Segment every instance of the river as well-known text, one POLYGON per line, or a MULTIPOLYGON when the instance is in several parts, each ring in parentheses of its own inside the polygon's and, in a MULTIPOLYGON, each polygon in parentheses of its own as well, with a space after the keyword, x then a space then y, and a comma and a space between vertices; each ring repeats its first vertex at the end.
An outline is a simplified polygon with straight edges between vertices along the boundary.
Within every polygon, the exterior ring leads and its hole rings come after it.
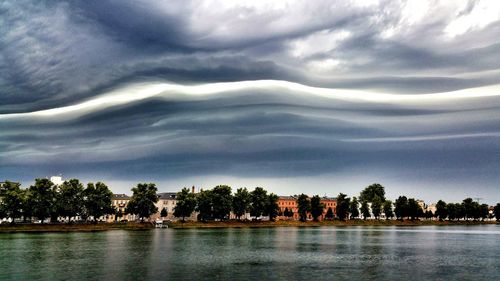
POLYGON ((321 227, 299 228, 291 227, 228 229, 159 229, 140 231, 129 231, 119 230, 99 232, 43 233, 22 233, 0 234, 0 280, 312 280, 496 280, 500 280, 500 226, 494 225, 470 226, 364 227, 321 227))

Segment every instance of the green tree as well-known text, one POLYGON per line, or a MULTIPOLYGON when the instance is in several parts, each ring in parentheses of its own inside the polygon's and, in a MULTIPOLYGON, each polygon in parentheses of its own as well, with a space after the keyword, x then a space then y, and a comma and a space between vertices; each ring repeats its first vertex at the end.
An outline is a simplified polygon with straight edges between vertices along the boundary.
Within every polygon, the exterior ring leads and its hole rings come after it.
POLYGON ((480 218, 484 221, 488 216, 489 212, 489 208, 488 204, 481 204, 479 207, 479 214, 480 218))
POLYGON ((157 194, 157 186, 153 183, 139 183, 135 186, 131 190, 133 194, 128 203, 126 209, 126 213, 137 215, 140 219, 142 223, 145 218, 149 218, 153 214, 155 214, 158 210, 155 204, 158 202, 159 198, 157 194))
POLYGON ((465 219, 468 220, 474 217, 474 202, 472 198, 467 198, 463 200, 462 204, 464 211, 465 215, 465 219))
POLYGON ((21 189, 20 184, 8 181, 0 185, 0 217, 8 217, 12 219, 12 223, 15 223, 15 219, 20 218, 23 212, 24 205, 26 194, 25 190, 21 189))
POLYGON ((30 186, 29 191, 30 195, 28 204, 31 206, 33 215, 39 219, 43 223, 45 219, 51 216, 54 211, 56 206, 55 201, 55 197, 54 184, 50 180, 46 179, 35 179, 35 186, 30 186))
POLYGON ((388 200, 386 200, 385 202, 384 200, 383 207, 384 213, 386 217, 387 220, 393 218, 394 216, 393 209, 393 205, 392 201, 388 200))
POLYGON ((408 215, 410 216, 411 220, 414 220, 419 217, 419 209, 421 209, 417 202, 414 198, 410 198, 409 200, 408 198, 408 215))
POLYGON ((213 213, 214 218, 222 220, 228 219, 232 208, 232 204, 233 200, 231 191, 231 187, 224 185, 220 185, 215 187, 214 187, 212 191, 213 213))
POLYGON ((368 203, 367 201, 362 201, 361 204, 361 209, 360 207, 361 213, 362 215, 364 220, 367 220, 365 219, 371 216, 369 208, 368 203))
POLYGON ((285 208, 285 216, 289 218, 287 219, 289 219, 293 218, 294 214, 293 210, 294 209, 290 208, 291 209, 285 208))
POLYGON ((331 207, 329 207, 325 215, 325 219, 329 220, 333 220, 334 216, 334 213, 331 207))
POLYGON ((349 210, 349 206, 350 198, 348 198, 346 194, 340 193, 339 194, 337 197, 337 209, 336 211, 338 219, 343 220, 345 220, 347 217, 349 210))
POLYGON ((399 196, 397 200, 396 198, 395 205, 395 207, 394 212, 396 216, 396 218, 402 220, 406 217, 408 217, 409 211, 408 201, 407 197, 403 196, 399 196))
POLYGON ((264 211, 265 212, 268 201, 267 191, 260 187, 256 187, 250 194, 251 202, 250 210, 250 214, 256 218, 258 218, 263 215, 264 211))
POLYGON ((251 198, 250 194, 246 188, 238 188, 236 192, 233 197, 232 208, 233 208, 233 212, 236 216, 238 220, 249 211, 250 208, 251 198))
POLYGON ((197 202, 196 207, 196 211, 200 212, 199 213, 198 216, 198 220, 203 221, 213 220, 213 205, 212 194, 213 196, 212 190, 202 190, 197 194, 196 199, 197 202))
POLYGON ((356 197, 353 196, 351 200, 349 205, 350 219, 354 219, 358 218, 360 214, 359 211, 359 203, 356 197))
POLYGON ((494 208, 493 212, 497 222, 500 221, 500 203, 497 203, 494 208))
POLYGON ((360 194, 359 200, 362 202, 365 201, 372 203, 375 199, 377 197, 379 198, 381 202, 385 201, 385 188, 381 185, 377 183, 374 183, 365 188, 360 194))
POLYGON ((177 193, 176 198, 177 200, 176 205, 174 208, 174 216, 182 218, 182 221, 185 221, 185 218, 191 216, 196 207, 197 202, 195 194, 191 192, 188 188, 184 188, 179 192, 177 193))
POLYGON ((168 212, 166 208, 165 207, 163 208, 162 209, 160 213, 160 216, 163 218, 168 216, 168 212))
POLYGON ((59 192, 56 195, 58 214, 63 217, 68 218, 70 222, 72 217, 80 216, 83 212, 83 207, 84 197, 83 193, 84 189, 83 185, 80 183, 78 179, 71 179, 66 181, 58 187, 59 192))
MULTIPOLYGON (((448 206, 443 200, 439 200, 436 204, 436 216, 440 219, 438 220, 443 221, 448 215, 448 206)), ((452 217, 455 217, 455 214, 453 214, 452 217)), ((450 219, 452 219, 451 217, 450 219)))
POLYGON ((277 195, 273 193, 269 194, 266 206, 265 212, 264 214, 268 216, 270 221, 275 221, 276 216, 277 217, 279 210, 278 199, 279 199, 278 195, 277 195))
POLYGON ((380 197, 376 196, 373 199, 371 207, 372 213, 376 220, 377 219, 379 218, 382 211, 382 201, 380 197))
POLYGON ((426 219, 429 220, 433 218, 434 216, 435 215, 431 212, 433 211, 427 210, 426 210, 424 214, 426 219))
POLYGON ((459 216, 457 206, 455 203, 449 203, 447 204, 440 200, 436 205, 436 216, 438 216, 440 221, 444 220, 447 216, 449 221, 456 220, 459 216))
POLYGON ((298 213, 299 215, 300 221, 305 222, 307 219, 307 215, 309 211, 310 213, 311 207, 311 203, 308 196, 307 195, 302 193, 297 198, 298 213))
POLYGON ((314 221, 318 221, 318 217, 320 217, 323 213, 324 207, 325 207, 323 203, 321 202, 321 198, 317 195, 316 195, 312 197, 310 201, 311 207, 311 214, 313 218, 314 221))
POLYGON ((113 194, 105 184, 101 182, 97 182, 96 184, 89 182, 86 188, 83 192, 85 213, 86 213, 86 217, 92 217, 94 222, 95 223, 99 217, 110 214, 113 214, 115 210, 112 206, 112 198, 113 194))
POLYGON ((459 203, 455 203, 456 213, 456 218, 459 219, 464 219, 466 215, 465 209, 463 205, 464 204, 459 203))

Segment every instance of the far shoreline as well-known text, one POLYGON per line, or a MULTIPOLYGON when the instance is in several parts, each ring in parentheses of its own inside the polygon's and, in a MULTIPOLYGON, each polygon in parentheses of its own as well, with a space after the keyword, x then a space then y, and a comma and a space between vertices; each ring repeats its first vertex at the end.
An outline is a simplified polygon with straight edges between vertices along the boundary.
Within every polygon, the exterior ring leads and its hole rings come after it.
MULTIPOLYGON (((406 220, 402 221, 398 220, 350 220, 342 221, 338 220, 313 222, 312 220, 306 222, 281 220, 273 222, 271 221, 242 221, 232 220, 230 221, 212 221, 208 222, 194 221, 175 221, 164 224, 166 227, 176 229, 209 229, 232 228, 261 228, 284 227, 332 227, 355 226, 447 226, 490 225, 500 225, 500 223, 495 221, 450 221, 406 220)), ((154 224, 150 222, 139 223, 131 222, 126 223, 99 223, 95 224, 91 223, 79 224, 0 224, 0 233, 33 233, 56 232, 94 232, 114 230, 149 230, 155 228, 154 224)))

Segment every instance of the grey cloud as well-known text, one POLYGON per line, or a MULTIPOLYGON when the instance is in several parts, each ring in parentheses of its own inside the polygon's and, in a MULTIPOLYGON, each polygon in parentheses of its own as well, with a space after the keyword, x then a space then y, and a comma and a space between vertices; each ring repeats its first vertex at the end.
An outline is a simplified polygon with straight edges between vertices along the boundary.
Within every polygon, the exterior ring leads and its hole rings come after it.
MULTIPOLYGON (((90 1, 78 3, 73 1, 5 1, 0 4, 0 114, 36 111, 75 104, 131 83, 166 81, 185 84, 266 79, 288 80, 308 85, 346 89, 360 89, 398 94, 426 94, 499 84, 500 24, 498 20, 454 37, 447 37, 444 30, 450 22, 475 11, 477 3, 435 3, 422 18, 414 21, 405 17, 405 2, 383 1, 374 6, 344 1, 305 1, 283 7, 260 7, 247 4, 222 2, 215 8, 196 1, 90 1), (297 56, 293 49, 302 44, 313 49, 297 56), (348 35, 333 42, 327 41, 343 32, 348 35), (323 62, 334 62, 323 68, 314 67, 323 62), (320 37, 312 46, 308 40, 320 37), (394 35, 385 34, 393 28, 394 35)), ((212 96, 205 99, 188 99, 182 96, 171 99, 152 99, 114 107, 73 118, 0 119, 0 178, 29 179, 42 175, 59 173, 133 179, 139 174, 165 180, 187 176, 230 175, 242 177, 263 177, 312 176, 341 173, 395 174, 401 183, 406 178, 418 181, 419 177, 438 183, 448 182, 450 178, 481 182, 487 191, 498 181, 499 155, 499 99, 495 97, 419 105, 375 104, 307 97, 281 90, 253 90, 212 96)))

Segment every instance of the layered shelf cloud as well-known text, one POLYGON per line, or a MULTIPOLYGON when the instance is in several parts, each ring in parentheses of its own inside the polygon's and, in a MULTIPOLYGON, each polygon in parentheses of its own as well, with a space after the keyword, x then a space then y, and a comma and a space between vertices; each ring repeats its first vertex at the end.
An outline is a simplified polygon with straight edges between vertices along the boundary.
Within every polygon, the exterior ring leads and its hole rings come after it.
POLYGON ((437 196, 454 200, 465 196, 494 197, 498 188, 500 164, 500 9, 494 1, 419 2, 367 1, 332 1, 271 3, 267 1, 200 2, 196 1, 93 1, 82 3, 59 1, 36 3, 28 1, 3 1, 0 7, 0 178, 28 182, 34 178, 61 173, 90 180, 105 180, 116 183, 115 189, 126 191, 131 183, 142 180, 159 182, 163 189, 175 190, 179 185, 228 183, 235 185, 263 185, 279 193, 295 193, 304 190, 320 194, 355 193, 369 183, 381 181, 395 194, 404 193, 430 200, 437 196))

